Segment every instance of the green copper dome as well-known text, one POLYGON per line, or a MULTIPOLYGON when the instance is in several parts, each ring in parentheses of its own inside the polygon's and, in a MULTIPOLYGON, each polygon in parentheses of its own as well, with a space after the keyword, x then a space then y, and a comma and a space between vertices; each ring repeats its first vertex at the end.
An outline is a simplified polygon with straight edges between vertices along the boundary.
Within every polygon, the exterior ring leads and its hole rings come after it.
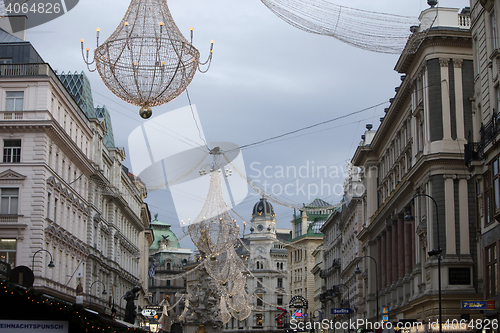
POLYGON ((151 252, 161 251, 164 248, 181 248, 177 237, 174 232, 170 229, 171 225, 167 223, 158 220, 158 214, 154 214, 154 220, 150 224, 150 226, 153 231, 154 236, 154 240, 153 244, 149 248, 151 252))

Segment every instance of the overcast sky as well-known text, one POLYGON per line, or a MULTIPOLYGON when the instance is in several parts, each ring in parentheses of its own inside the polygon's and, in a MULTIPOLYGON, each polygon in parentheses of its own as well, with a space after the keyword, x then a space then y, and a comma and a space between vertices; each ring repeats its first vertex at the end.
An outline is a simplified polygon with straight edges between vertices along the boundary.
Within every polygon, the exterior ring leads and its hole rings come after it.
MULTIPOLYGON (((207 74, 197 73, 188 88, 192 103, 196 105, 200 123, 207 141, 230 142, 240 146, 271 137, 382 103, 395 95, 394 87, 401 85, 400 74, 392 70, 399 56, 375 53, 355 48, 330 37, 308 34, 289 25, 277 17, 259 1, 207 0, 171 0, 168 4, 175 22, 187 38, 190 26, 195 28, 194 44, 200 52, 202 61, 208 54, 210 40, 215 40, 213 64, 207 74)), ((304 195, 291 185, 296 184, 295 178, 275 176, 275 172, 287 167, 304 168, 299 185, 321 184, 321 180, 311 167, 344 168, 352 156, 368 123, 377 127, 388 103, 353 116, 258 146, 241 150, 247 175, 261 183, 266 180, 278 190, 290 182, 288 189, 293 195, 280 195, 283 199, 299 204, 309 202, 319 197, 331 203, 338 203, 342 197, 333 194, 334 184, 343 184, 343 177, 328 177, 330 194, 325 186, 315 196, 313 191, 304 195), (267 178, 262 175, 264 167, 274 177, 267 178)), ((138 115, 138 107, 127 104, 116 97, 104 86, 97 72, 90 73, 83 62, 80 53, 80 39, 84 37, 86 46, 95 48, 95 28, 101 28, 101 42, 111 34, 125 13, 129 1, 105 0, 82 0, 75 8, 58 19, 27 31, 27 38, 55 71, 85 71, 91 82, 95 105, 107 105, 111 113, 116 146, 128 148, 128 135, 144 121, 138 115)), ((415 17, 428 6, 425 0, 330 0, 336 4, 365 10, 415 17)), ((175 233, 183 235, 168 189, 150 192, 147 200, 152 214, 158 213, 160 220, 172 224, 175 233)), ((162 106, 153 108, 153 117, 188 105, 187 94, 183 93, 173 101, 162 106)), ((235 210, 246 219, 250 219, 251 209, 260 197, 250 190, 247 198, 235 210)), ((277 215, 278 227, 291 228, 292 209, 274 205, 277 215)), ((469 0, 441 0, 439 6, 461 8, 469 5, 469 0)), ((185 199, 203 203, 205 193, 185 199)), ((193 247, 187 237, 180 243, 185 247, 193 247)), ((131 166, 128 158, 125 165, 131 166)))

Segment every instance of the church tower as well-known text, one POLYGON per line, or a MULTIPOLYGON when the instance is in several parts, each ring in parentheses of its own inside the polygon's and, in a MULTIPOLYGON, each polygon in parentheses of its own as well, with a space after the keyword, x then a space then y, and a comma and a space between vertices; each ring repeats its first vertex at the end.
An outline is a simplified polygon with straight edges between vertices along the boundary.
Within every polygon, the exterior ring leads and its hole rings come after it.
POLYGON ((264 197, 258 202, 254 205, 250 222, 250 234, 244 236, 242 240, 246 247, 241 249, 243 255, 248 259, 247 263, 250 273, 247 279, 248 292, 252 295, 252 304, 253 310, 251 314, 243 323, 243 328, 236 326, 231 322, 226 325, 226 332, 234 331, 240 333, 249 332, 256 328, 262 329, 266 332, 282 332, 284 327, 284 321, 274 319, 284 312, 278 309, 286 306, 287 298, 287 251, 282 245, 289 239, 290 229, 277 229, 276 224, 276 216, 273 206, 264 197), (243 253, 246 249, 249 252, 243 253))

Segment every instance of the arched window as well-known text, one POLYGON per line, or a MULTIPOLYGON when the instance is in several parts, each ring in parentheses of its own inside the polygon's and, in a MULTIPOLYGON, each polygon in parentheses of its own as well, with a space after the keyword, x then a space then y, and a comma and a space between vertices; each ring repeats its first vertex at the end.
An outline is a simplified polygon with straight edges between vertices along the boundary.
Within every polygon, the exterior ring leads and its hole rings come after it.
POLYGON ((280 268, 280 264, 278 261, 277 266, 277 270, 281 269, 280 268))
POLYGON ((260 263, 258 260, 256 263, 256 269, 260 269, 260 263))
POLYGON ((172 269, 171 268, 171 264, 169 263, 167 263, 166 268, 168 270, 172 269))
POLYGON ((280 269, 283 270, 283 262, 281 262, 280 265, 280 269))

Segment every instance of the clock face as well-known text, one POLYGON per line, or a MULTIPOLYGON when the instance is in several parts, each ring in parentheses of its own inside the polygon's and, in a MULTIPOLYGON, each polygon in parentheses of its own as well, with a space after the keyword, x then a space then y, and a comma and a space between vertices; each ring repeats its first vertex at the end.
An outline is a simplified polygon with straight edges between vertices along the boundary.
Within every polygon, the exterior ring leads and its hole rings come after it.
POLYGON ((258 247, 260 248, 257 248, 255 252, 257 253, 255 254, 263 254, 264 253, 264 249, 262 247, 258 247))
POLYGON ((264 229, 263 225, 258 225, 257 228, 260 232, 261 231, 264 229))

